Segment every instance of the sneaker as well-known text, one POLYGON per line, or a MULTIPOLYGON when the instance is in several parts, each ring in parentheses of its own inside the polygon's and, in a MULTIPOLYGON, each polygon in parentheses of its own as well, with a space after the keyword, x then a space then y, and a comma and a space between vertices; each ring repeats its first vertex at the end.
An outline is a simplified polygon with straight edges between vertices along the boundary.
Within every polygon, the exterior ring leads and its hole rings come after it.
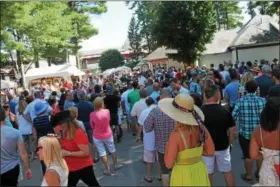
POLYGON ((105 175, 109 175, 110 176, 111 175, 111 171, 106 169, 105 169, 103 173, 105 175))
POLYGON ((116 164, 114 167, 115 170, 118 170, 122 168, 123 166, 123 164, 116 164))

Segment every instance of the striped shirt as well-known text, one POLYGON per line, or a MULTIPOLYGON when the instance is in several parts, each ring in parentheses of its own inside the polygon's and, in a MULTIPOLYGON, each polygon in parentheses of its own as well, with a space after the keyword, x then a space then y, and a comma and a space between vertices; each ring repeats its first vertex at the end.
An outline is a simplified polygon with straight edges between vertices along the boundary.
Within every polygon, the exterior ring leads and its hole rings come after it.
POLYGON ((35 129, 37 133, 37 140, 39 140, 39 138, 45 136, 49 133, 54 133, 53 127, 52 126, 50 122, 50 119, 48 115, 42 115, 44 116, 39 116, 34 118, 33 123, 35 129))
POLYGON ((257 96, 255 94, 249 93, 248 93, 237 102, 232 113, 232 115, 234 119, 239 125, 239 134, 246 138, 246 139, 250 139, 251 135, 254 130, 260 123, 260 115, 264 107, 265 103, 265 99, 257 96))

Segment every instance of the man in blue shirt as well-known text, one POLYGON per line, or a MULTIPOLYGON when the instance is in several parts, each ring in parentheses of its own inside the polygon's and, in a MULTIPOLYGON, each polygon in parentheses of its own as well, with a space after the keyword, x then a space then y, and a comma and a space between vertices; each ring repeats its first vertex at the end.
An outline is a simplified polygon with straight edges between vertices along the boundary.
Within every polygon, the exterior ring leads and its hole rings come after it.
POLYGON ((230 74, 231 79, 232 81, 225 87, 224 91, 224 95, 226 102, 227 100, 230 107, 230 111, 232 111, 234 107, 234 106, 238 100, 238 90, 240 83, 239 85, 238 75, 236 70, 232 70, 230 74))
POLYGON ((85 92, 82 90, 78 90, 77 93, 78 102, 76 103, 75 107, 78 108, 78 120, 83 122, 89 141, 93 150, 93 154, 92 154, 95 159, 95 161, 96 163, 98 159, 94 156, 96 156, 95 151, 95 147, 93 141, 93 131, 90 125, 90 113, 94 111, 94 107, 92 103, 86 100, 87 96, 85 92))
POLYGON ((157 103, 159 99, 160 95, 160 87, 159 83, 154 83, 153 87, 153 91, 151 95, 150 96, 153 100, 156 104, 157 103))

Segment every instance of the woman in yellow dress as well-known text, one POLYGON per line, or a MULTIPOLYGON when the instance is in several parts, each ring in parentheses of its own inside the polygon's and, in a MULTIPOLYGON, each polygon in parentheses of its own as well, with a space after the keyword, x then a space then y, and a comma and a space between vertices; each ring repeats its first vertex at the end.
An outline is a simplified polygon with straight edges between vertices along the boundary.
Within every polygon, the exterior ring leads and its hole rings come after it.
POLYGON ((172 168, 172 172, 170 182, 170 186, 210 186, 210 184, 206 167, 204 163, 201 159, 201 155, 208 156, 214 156, 214 145, 211 137, 209 133, 203 124, 204 116, 201 110, 196 106, 194 104, 192 97, 186 94, 182 93, 177 95, 174 99, 167 98, 159 101, 159 106, 162 111, 170 117, 176 121, 175 129, 170 135, 168 143, 166 146, 165 157, 165 164, 167 168, 172 168))

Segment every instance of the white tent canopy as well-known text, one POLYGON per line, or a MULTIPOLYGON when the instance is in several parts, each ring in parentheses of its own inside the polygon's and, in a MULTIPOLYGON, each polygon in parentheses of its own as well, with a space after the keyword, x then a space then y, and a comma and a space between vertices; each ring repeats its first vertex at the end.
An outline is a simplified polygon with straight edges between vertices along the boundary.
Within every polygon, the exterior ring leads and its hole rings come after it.
POLYGON ((43 78, 54 77, 62 77, 66 79, 72 76, 81 76, 86 74, 75 66, 70 64, 64 64, 62 65, 56 65, 45 68, 35 68, 28 70, 28 71, 25 76, 26 83, 28 84, 31 80, 43 78))
POLYGON ((130 68, 126 66, 121 66, 119 67, 105 70, 102 74, 105 75, 109 75, 113 73, 121 72, 130 73, 131 72, 131 68, 130 68))
POLYGON ((18 87, 17 83, 12 81, 2 80, 0 80, 1 84, 1 89, 16 88, 18 87))

